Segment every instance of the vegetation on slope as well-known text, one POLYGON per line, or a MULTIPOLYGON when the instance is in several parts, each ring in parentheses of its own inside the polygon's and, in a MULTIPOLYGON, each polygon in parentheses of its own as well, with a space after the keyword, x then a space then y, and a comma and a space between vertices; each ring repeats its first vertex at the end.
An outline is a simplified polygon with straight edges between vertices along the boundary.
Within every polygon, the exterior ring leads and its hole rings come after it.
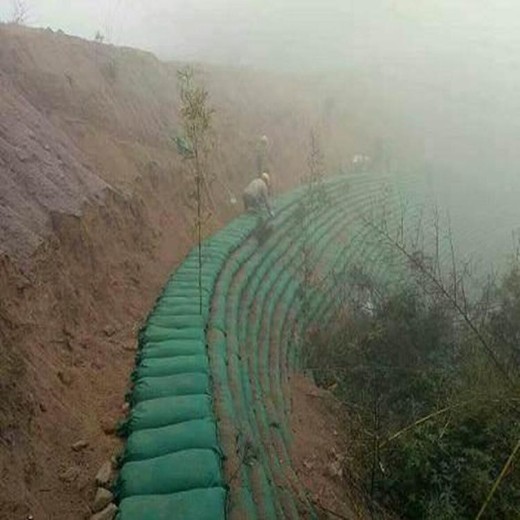
POLYGON ((517 519, 520 511, 520 475, 515 466, 520 434, 519 380, 520 296, 520 262, 517 256, 502 279, 489 279, 477 289, 469 290, 470 271, 466 265, 459 269, 454 261, 451 269, 443 273, 438 257, 414 251, 401 239, 395 239, 382 227, 376 226, 379 238, 406 260, 406 282, 391 283, 380 280, 358 267, 351 270, 343 281, 345 294, 331 325, 307 338, 307 365, 320 385, 332 389, 344 405, 350 418, 351 431, 345 432, 351 450, 345 457, 345 473, 353 476, 372 498, 374 517, 382 515, 380 506, 405 518, 422 520, 492 518, 517 519))

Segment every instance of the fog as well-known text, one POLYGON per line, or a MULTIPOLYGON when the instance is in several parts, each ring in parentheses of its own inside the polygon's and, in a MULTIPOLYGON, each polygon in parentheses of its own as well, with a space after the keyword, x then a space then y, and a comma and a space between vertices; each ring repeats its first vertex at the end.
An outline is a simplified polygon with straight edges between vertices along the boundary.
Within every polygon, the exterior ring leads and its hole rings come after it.
MULTIPOLYGON (((374 121, 374 134, 385 146, 392 158, 392 169, 415 169, 426 171, 441 196, 469 212, 508 210, 512 224, 519 215, 514 213, 520 193, 518 140, 520 136, 520 3, 516 0, 297 0, 260 1, 256 0, 111 0, 27 0, 29 25, 50 27, 91 39, 98 30, 112 43, 149 49, 164 59, 190 60, 314 75, 337 93, 336 107, 363 106, 368 118, 374 121)), ((0 0, 0 19, 9 19, 11 1, 0 0)))
MULTIPOLYGON (((416 65, 428 60, 455 62, 463 59, 471 67, 477 65, 506 65, 520 44, 519 18, 520 5, 513 0, 499 0, 492 3, 481 0, 285 0, 275 2, 234 0, 109 0, 26 0, 29 24, 51 27, 91 39, 98 30, 115 43, 132 45, 152 50, 163 57, 173 56, 198 60, 262 66, 288 66, 314 69, 325 68, 377 67, 390 60, 396 67, 416 65)), ((0 17, 8 19, 12 11, 12 0, 1 0, 0 17)))

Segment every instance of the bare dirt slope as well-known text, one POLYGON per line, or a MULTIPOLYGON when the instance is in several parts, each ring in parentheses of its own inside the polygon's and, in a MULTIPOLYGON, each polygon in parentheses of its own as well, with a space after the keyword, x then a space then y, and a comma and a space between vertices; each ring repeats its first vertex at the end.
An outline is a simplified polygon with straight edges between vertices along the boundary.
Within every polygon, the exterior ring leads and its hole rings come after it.
POLYGON ((354 520, 361 520, 371 518, 364 493, 359 488, 353 475, 348 474, 346 470, 349 466, 349 446, 346 442, 349 418, 343 404, 337 401, 331 392, 317 387, 311 379, 302 375, 296 375, 291 378, 291 429, 293 434, 292 457, 297 476, 306 488, 309 499, 313 504, 320 519, 346 518, 354 520))
MULTIPOLYGON (((91 43, 61 34, 0 24, 0 519, 77 519, 89 516, 93 490, 92 479, 98 467, 118 446, 112 430, 120 412, 134 356, 135 332, 169 273, 192 244, 192 219, 186 203, 190 184, 171 141, 177 130, 175 64, 165 64, 145 52, 91 43), (89 444, 77 453, 70 447, 79 439, 89 444)), ((230 204, 223 182, 237 194, 253 173, 255 140, 264 132, 271 138, 270 161, 279 190, 295 184, 305 166, 305 146, 310 125, 320 125, 332 167, 349 152, 349 124, 339 124, 324 108, 324 101, 301 81, 238 70, 206 69, 202 72, 217 111, 212 168, 217 180, 212 188, 216 206, 210 229, 220 225, 238 210, 230 204)))

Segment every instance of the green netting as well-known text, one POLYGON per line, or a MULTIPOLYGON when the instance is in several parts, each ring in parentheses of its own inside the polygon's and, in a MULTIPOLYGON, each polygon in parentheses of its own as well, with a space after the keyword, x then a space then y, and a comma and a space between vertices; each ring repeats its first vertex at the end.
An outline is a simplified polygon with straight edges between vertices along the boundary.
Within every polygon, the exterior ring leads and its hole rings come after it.
MULTIPOLYGON (((142 461, 124 463, 120 472, 116 488, 116 494, 121 499, 132 496, 143 495, 172 494, 177 492, 200 488, 209 488, 223 485, 220 469, 220 456, 213 450, 192 449, 142 461)), ((172 516, 176 513, 172 512, 172 516)))
POLYGON ((211 449, 217 451, 219 449, 215 424, 211 419, 204 419, 194 420, 153 429, 148 429, 134 432, 128 438, 124 456, 124 461, 134 461, 153 458, 172 453, 190 449, 211 449))
POLYGON ((123 500, 120 505, 117 520, 170 520, 174 519, 185 520, 191 519, 196 520, 225 520, 226 490, 220 487, 205 489, 197 489, 176 493, 172 495, 155 495, 130 497, 123 500))

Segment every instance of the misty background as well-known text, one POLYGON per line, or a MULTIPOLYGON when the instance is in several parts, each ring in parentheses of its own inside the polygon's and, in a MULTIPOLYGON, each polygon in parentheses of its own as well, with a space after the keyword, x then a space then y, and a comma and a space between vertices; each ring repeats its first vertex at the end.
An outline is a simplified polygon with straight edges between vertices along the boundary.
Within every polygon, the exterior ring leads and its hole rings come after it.
MULTIPOLYGON (((108 43, 137 47, 151 51, 164 60, 192 61, 237 67, 244 66, 312 77, 315 83, 322 84, 331 110, 348 117, 354 110, 371 121, 373 133, 360 152, 372 154, 377 147, 384 148, 391 170, 412 170, 424 175, 433 191, 460 221, 478 219, 487 224, 489 234, 509 233, 520 226, 520 145, 520 2, 513 0, 288 0, 273 2, 254 0, 110 0, 28 0, 28 25, 50 28, 90 39, 99 31, 108 43)), ((0 19, 8 20, 12 9, 11 0, 0 0, 0 19)))

